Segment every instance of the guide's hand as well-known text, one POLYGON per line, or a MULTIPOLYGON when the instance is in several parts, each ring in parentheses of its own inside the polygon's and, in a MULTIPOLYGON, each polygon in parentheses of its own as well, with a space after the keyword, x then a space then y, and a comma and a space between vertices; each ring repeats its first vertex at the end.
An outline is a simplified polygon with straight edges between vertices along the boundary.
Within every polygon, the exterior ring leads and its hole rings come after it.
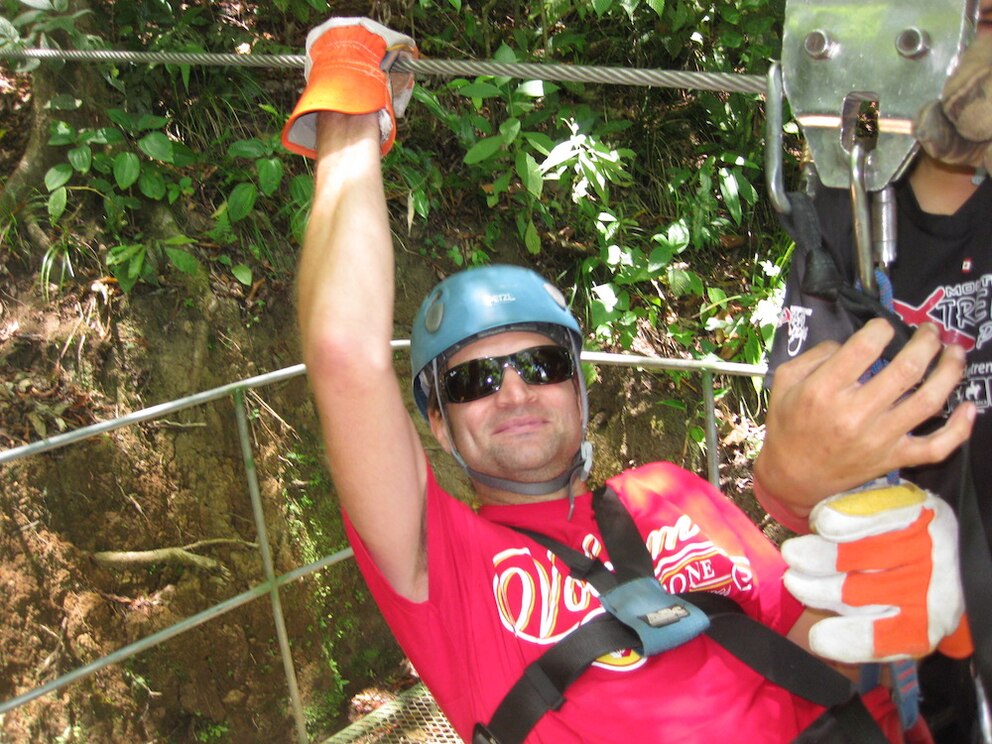
POLYGON ((941 499, 905 480, 893 486, 879 480, 864 489, 838 494, 818 504, 811 513, 810 524, 816 534, 786 540, 781 552, 789 566, 784 577, 785 587, 806 606, 834 612, 839 615, 819 621, 810 629, 810 648, 820 656, 846 663, 861 663, 924 656, 939 646, 946 654, 963 657, 971 654, 971 642, 965 616, 958 557, 957 521, 950 507, 941 499))
POLYGON ((978 34, 962 55, 960 63, 947 80, 940 100, 930 102, 921 109, 914 122, 915 136, 929 155, 943 162, 954 165, 967 165, 992 171, 992 34, 978 34))
POLYGON ((378 112, 381 136, 381 152, 385 156, 395 140, 396 118, 402 116, 412 94, 414 79, 411 73, 388 73, 397 56, 417 57, 418 53, 414 40, 367 18, 332 18, 309 32, 306 43, 305 88, 283 130, 282 143, 289 150, 311 158, 316 156, 315 148, 317 111, 332 111, 349 114, 365 114, 378 112))
POLYGON ((762 505, 771 515, 796 532, 807 532, 806 519, 815 503, 831 495, 857 487, 895 469, 942 461, 969 436, 976 411, 971 403, 960 404, 944 424, 928 435, 913 435, 914 428, 940 412, 962 377, 965 354, 958 346, 943 347, 935 326, 922 325, 902 350, 879 373, 863 381, 863 377, 891 340, 894 332, 886 320, 872 320, 841 345, 834 342, 823 342, 777 369, 767 413, 764 442, 755 465, 755 491, 762 505), (939 354, 937 366, 927 375, 928 368, 939 354))

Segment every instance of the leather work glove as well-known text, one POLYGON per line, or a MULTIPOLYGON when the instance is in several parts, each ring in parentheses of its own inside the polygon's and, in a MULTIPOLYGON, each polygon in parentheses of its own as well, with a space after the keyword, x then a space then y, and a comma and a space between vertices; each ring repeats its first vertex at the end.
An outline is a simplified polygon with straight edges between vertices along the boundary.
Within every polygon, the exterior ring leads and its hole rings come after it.
POLYGON ((387 73, 397 56, 418 57, 418 52, 414 40, 367 18, 333 18, 309 31, 306 43, 305 88, 282 132, 282 144, 290 151, 312 158, 316 157, 315 147, 317 111, 332 111, 349 114, 364 114, 378 112, 381 135, 381 152, 385 156, 395 140, 396 118, 402 116, 412 94, 414 79, 411 73, 387 73))
POLYGON ((906 481, 890 486, 883 478, 860 490, 841 493, 818 503, 809 515, 812 534, 785 541, 781 552, 789 566, 784 577, 785 587, 806 606, 838 613, 813 625, 810 632, 810 647, 820 656, 846 663, 879 662, 926 655, 936 647, 948 655, 962 658, 971 654, 971 639, 966 620, 959 571, 957 521, 950 507, 942 500, 906 481))
POLYGON ((927 153, 938 160, 954 165, 967 165, 992 171, 992 34, 981 34, 975 38, 962 55, 958 66, 946 81, 940 100, 928 103, 919 112, 914 123, 915 136, 927 153))

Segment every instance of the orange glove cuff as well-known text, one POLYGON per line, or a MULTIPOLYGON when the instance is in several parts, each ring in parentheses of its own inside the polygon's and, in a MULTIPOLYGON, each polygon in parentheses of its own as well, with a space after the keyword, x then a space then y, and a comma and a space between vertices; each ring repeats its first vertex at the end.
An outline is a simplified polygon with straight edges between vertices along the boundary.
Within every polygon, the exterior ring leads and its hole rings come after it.
MULTIPOLYGON (((310 158, 316 158, 315 150, 290 139, 290 131, 300 118, 316 116, 318 111, 333 111, 348 114, 365 114, 386 110, 393 123, 387 140, 382 143, 382 154, 388 152, 395 138, 395 117, 386 73, 380 66, 387 52, 386 40, 359 25, 330 28, 312 46, 309 51, 311 66, 307 85, 282 131, 282 143, 288 150, 310 158)), ((311 128, 317 128, 314 120, 311 128)))
POLYGON ((938 644, 937 649, 946 656, 957 659, 961 659, 966 658, 974 653, 974 647, 969 625, 967 615, 963 615, 957 629, 945 638, 938 644))

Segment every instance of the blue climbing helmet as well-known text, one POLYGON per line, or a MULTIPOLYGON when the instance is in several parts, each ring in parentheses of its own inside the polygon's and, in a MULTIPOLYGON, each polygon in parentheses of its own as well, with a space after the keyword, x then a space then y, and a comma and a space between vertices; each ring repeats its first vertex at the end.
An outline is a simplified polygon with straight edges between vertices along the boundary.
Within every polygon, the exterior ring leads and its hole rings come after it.
MULTIPOLYGON (((411 337, 412 394, 422 415, 427 418, 429 401, 446 360, 460 348, 480 338, 506 331, 531 331, 547 335, 552 341, 570 350, 577 373, 582 419, 583 441, 572 467, 556 479, 543 483, 519 483, 477 472, 466 465, 456 449, 453 454, 459 463, 473 478, 489 485, 524 494, 535 495, 550 493, 587 476, 592 462, 591 446, 585 439, 588 417, 588 400, 580 364, 582 337, 578 322, 569 310, 561 292, 536 272, 519 266, 493 265, 462 271, 443 280, 426 297, 415 316, 411 337)), ((440 411, 446 427, 445 401, 439 396, 440 411)))

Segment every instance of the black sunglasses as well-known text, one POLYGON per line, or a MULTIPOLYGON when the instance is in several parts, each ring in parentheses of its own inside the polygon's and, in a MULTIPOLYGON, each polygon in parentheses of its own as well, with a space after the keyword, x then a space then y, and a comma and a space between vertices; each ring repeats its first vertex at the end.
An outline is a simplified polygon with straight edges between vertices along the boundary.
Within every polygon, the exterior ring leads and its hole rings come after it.
POLYGON ((475 359, 460 364, 444 372, 442 376, 442 385, 446 400, 453 403, 464 403, 476 400, 495 393, 501 388, 505 368, 512 367, 528 385, 558 384, 572 378, 575 369, 571 353, 564 347, 549 345, 528 348, 508 355, 475 359))

